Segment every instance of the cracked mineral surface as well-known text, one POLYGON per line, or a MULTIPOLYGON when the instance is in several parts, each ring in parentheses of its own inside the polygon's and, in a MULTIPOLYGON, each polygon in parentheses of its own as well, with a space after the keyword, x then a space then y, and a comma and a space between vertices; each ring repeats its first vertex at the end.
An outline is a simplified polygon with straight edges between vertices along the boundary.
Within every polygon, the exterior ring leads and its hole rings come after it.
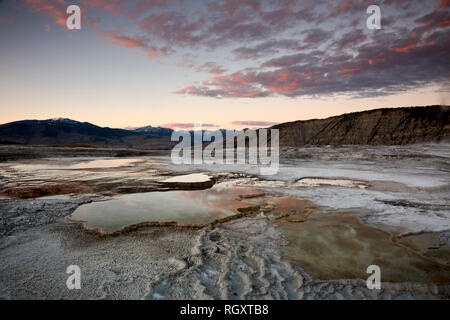
POLYGON ((28 152, 22 145, 19 152, 10 146, 0 152, 6 161, 0 163, 0 297, 5 299, 333 299, 447 299, 450 294, 450 146, 443 144, 394 147, 366 146, 285 148, 281 151, 280 168, 275 176, 263 176, 252 166, 205 165, 189 166, 172 165, 169 157, 163 155, 139 154, 117 157, 122 151, 82 150, 64 150, 64 154, 48 154, 49 149, 34 147, 28 152), (371 290, 366 287, 367 267, 373 264, 381 266, 382 290, 371 290), (66 267, 77 264, 81 270, 82 290, 67 290, 66 267), (76 221, 75 216, 82 213, 83 217, 76 221), (28 155, 26 159, 20 158, 20 153, 28 155), (100 217, 92 226, 88 224, 100 217))

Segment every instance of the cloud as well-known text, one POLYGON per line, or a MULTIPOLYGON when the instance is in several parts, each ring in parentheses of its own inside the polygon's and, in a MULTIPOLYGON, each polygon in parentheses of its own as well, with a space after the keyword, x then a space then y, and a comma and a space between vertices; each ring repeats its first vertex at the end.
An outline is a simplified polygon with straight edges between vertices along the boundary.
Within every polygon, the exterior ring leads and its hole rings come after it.
POLYGON ((216 75, 225 73, 227 70, 222 66, 214 62, 208 62, 199 66, 196 71, 199 72, 205 72, 216 75))
POLYGON ((368 39, 367 35, 365 35, 362 29, 355 29, 357 30, 352 30, 344 34, 339 40, 335 42, 335 44, 339 50, 343 50, 343 49, 351 47, 355 47, 360 44, 364 41, 368 39))
POLYGON ((303 50, 307 47, 299 40, 289 39, 284 39, 280 40, 273 40, 265 41, 253 46, 242 46, 237 48, 232 51, 234 55, 237 60, 242 59, 255 59, 272 55, 278 53, 283 50, 303 50))
POLYGON ((310 44, 314 43, 315 44, 324 42, 331 39, 333 32, 324 30, 319 28, 315 28, 313 29, 308 30, 304 33, 306 33, 305 42, 310 44))
MULTIPOLYGON (((429 12, 419 5, 409 6, 403 3, 385 1, 388 7, 399 6, 411 15, 408 20, 409 24, 401 23, 401 19, 388 28, 373 32, 368 32, 361 29, 355 29, 342 32, 331 32, 319 27, 305 30, 303 36, 303 41, 314 45, 297 53, 280 55, 262 62, 257 67, 244 69, 212 78, 199 84, 187 86, 177 93, 220 98, 283 96, 290 97, 347 94, 357 97, 376 96, 391 94, 432 83, 447 83, 450 79, 450 60, 448 54, 450 50, 450 40, 448 36, 449 20, 449 11, 442 9, 442 3, 436 2, 436 6, 429 12)), ((360 9, 360 5, 345 1, 333 7, 339 14, 344 15, 360 9)), ((239 47, 233 54, 243 57, 259 57, 257 47, 239 47)), ((288 52, 261 44, 260 48, 265 52, 288 52)), ((397 14, 401 17, 405 17, 400 10, 397 14)))
POLYGON ((121 48, 133 49, 133 48, 142 50, 146 53, 149 59, 152 59, 156 57, 165 56, 170 53, 170 48, 160 48, 148 44, 148 40, 141 36, 133 34, 125 35, 116 30, 109 30, 107 31, 98 31, 97 33, 102 39, 109 40, 115 45, 121 48))
MULTIPOLYGON (((174 129, 192 129, 196 126, 195 125, 194 123, 168 123, 160 126, 160 127, 174 129)), ((207 123, 201 123, 201 126, 204 128, 215 128, 219 127, 219 125, 207 123)))
POLYGON ((99 26, 101 19, 98 17, 88 17, 87 20, 88 24, 90 29, 95 30, 97 30, 99 26))
POLYGON ((312 59, 314 59, 314 54, 296 53, 298 54, 288 55, 272 59, 263 63, 261 67, 287 67, 295 65, 304 61, 304 62, 308 61, 309 63, 313 62, 312 59))
POLYGON ((354 95, 381 95, 405 90, 412 87, 436 81, 449 81, 449 73, 442 70, 450 70, 450 60, 448 54, 450 47, 450 39, 443 34, 437 33, 418 41, 411 39, 401 39, 385 46, 380 46, 369 44, 361 47, 356 58, 344 55, 339 55, 335 57, 316 57, 319 61, 315 64, 310 64, 308 60, 314 58, 301 55, 287 56, 263 63, 259 71, 240 71, 232 74, 213 78, 198 86, 191 86, 178 91, 180 93, 221 98, 228 97, 260 97, 281 95, 289 97, 302 96, 327 95, 339 93, 348 93, 354 95), (276 66, 277 70, 265 71, 263 67, 276 66))
POLYGON ((80 3, 85 7, 93 9, 101 9, 115 16, 119 16, 124 10, 126 2, 126 0, 80 0, 80 3))
MULTIPOLYGON (((183 0, 80 0, 89 26, 105 41, 124 49, 135 49, 144 52, 150 59, 165 57, 178 53, 176 63, 210 75, 205 81, 201 74, 175 93, 218 98, 257 98, 272 96, 290 97, 347 94, 354 96, 374 96, 396 93, 432 83, 444 83, 449 81, 450 60, 448 54, 450 47, 449 39, 450 15, 448 0, 381 0, 377 3, 382 9, 382 30, 367 30, 366 25, 368 1, 341 0, 321 2, 313 0, 225 0, 188 2, 183 0), (114 30, 103 30, 102 23, 107 19, 104 15, 121 19, 114 30), (91 16, 98 13, 102 18, 91 16)), ((23 0, 26 7, 33 12, 48 15, 56 25, 65 25, 65 0, 23 0)))
MULTIPOLYGON (((202 48, 215 49, 238 43, 250 43, 254 41, 265 41, 270 38, 278 36, 283 31, 293 27, 302 21, 312 21, 316 14, 312 8, 298 7, 298 1, 275 1, 270 3, 258 0, 220 0, 216 1, 197 1, 193 13, 181 2, 167 10, 157 11, 152 11, 139 23, 140 29, 162 41, 185 48, 202 48)), ((314 1, 302 1, 304 7, 307 2, 312 6, 314 1)), ((239 49, 235 52, 239 57, 239 49)))
POLYGON ((6 17, 0 16, 0 24, 5 24, 10 25, 14 23, 15 22, 11 19, 6 17))
POLYGON ((241 126, 258 127, 269 127, 278 124, 277 122, 261 121, 234 121, 230 123, 235 126, 241 126))
POLYGON ((55 24, 61 26, 66 26, 66 21, 67 17, 66 13, 66 9, 68 5, 64 0, 23 0, 23 3, 31 12, 44 14, 52 18, 55 24))

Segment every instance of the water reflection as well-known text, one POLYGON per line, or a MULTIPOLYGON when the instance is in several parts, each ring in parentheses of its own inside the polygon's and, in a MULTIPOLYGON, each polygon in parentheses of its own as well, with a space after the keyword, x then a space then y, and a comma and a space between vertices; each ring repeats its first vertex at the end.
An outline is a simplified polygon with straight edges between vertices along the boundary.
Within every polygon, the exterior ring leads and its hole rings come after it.
POLYGON ((446 263, 442 264, 427 258, 410 249, 393 242, 389 233, 368 226, 362 223, 358 216, 338 215, 317 215, 302 223, 281 222, 278 226, 289 241, 289 245, 283 248, 284 256, 304 268, 306 272, 321 280, 348 279, 356 278, 367 279, 368 275, 365 271, 369 265, 376 264, 382 269, 382 282, 450 282, 450 268, 446 263))
POLYGON ((250 202, 239 200, 239 196, 259 193, 253 189, 236 188, 232 189, 219 188, 199 191, 176 191, 141 193, 118 196, 111 200, 83 205, 75 210, 69 219, 77 221, 84 221, 89 229, 99 228, 108 233, 122 229, 127 226, 144 222, 176 222, 181 225, 200 225, 210 223, 216 220, 228 217, 238 213, 237 209, 252 206, 250 202))
POLYGON ((64 158, 59 159, 50 159, 39 162, 26 163, 13 166, 11 168, 22 170, 64 170, 87 169, 114 168, 132 165, 137 162, 142 161, 142 159, 134 158, 102 158, 94 159, 64 158))

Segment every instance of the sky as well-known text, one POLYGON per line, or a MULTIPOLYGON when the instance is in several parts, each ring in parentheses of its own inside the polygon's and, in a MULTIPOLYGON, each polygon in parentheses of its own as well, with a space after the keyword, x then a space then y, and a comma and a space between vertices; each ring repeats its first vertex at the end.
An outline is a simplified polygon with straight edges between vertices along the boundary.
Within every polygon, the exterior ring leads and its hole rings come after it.
POLYGON ((45 119, 61 117, 112 127, 164 126, 174 128, 188 128, 195 122, 202 122, 205 128, 225 128, 262 127, 284 122, 326 117, 374 108, 450 104, 450 0, 380 0, 376 1, 258 0, 88 0, 75 1, 54 0, 0 0, 0 123, 29 119, 45 119), (78 5, 81 9, 81 30, 69 30, 66 25, 68 5, 78 5), (366 9, 375 3, 381 10, 381 29, 368 29, 366 22, 371 15, 366 9))

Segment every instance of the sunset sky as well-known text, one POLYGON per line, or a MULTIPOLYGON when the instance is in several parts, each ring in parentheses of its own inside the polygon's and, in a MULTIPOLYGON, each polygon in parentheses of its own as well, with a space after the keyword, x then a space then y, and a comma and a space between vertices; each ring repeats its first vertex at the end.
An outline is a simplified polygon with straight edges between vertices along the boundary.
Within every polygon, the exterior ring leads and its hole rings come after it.
POLYGON ((198 120, 217 128, 240 128, 329 116, 381 107, 442 104, 450 104, 450 0, 403 0, 353 1, 281 0, 268 1, 246 0, 207 1, 193 0, 111 0, 75 1, 53 0, 0 1, 0 123, 26 119, 43 119, 63 117, 110 127, 166 126, 176 128, 198 120), (69 31, 66 26, 66 8, 73 3, 82 8, 82 29, 69 31), (366 27, 367 7, 375 3, 381 7, 381 30, 371 30, 366 27))

